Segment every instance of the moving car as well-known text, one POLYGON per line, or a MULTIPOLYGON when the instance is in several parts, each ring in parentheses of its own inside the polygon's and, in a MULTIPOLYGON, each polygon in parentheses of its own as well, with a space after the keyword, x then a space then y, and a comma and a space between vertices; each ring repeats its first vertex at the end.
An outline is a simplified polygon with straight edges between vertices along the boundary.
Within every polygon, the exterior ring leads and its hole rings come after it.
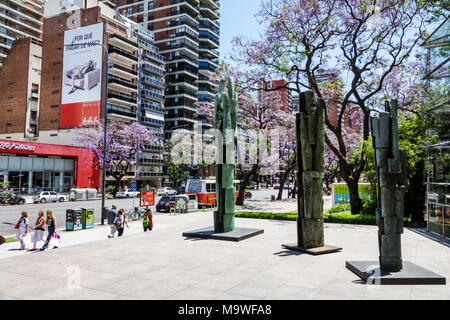
POLYGON ((5 202, 11 205, 15 205, 17 204, 22 205, 26 203, 26 199, 23 197, 19 195, 15 195, 11 197, 5 202))
POLYGON ((158 202, 156 206, 156 211, 158 212, 165 211, 170 212, 170 208, 171 206, 175 206, 175 197, 173 196, 169 197, 167 196, 163 196, 158 202))
POLYGON ((66 199, 65 198, 64 196, 52 191, 44 191, 33 195, 33 197, 32 198, 34 203, 38 203, 55 202, 60 201, 58 202, 62 202, 66 199))
POLYGON ((166 188, 159 189, 157 193, 158 196, 162 196, 175 195, 177 194, 177 190, 174 189, 170 187, 164 187, 166 188))
POLYGON ((116 198, 125 198, 138 197, 140 196, 140 192, 138 191, 124 190, 124 191, 116 193, 116 198))

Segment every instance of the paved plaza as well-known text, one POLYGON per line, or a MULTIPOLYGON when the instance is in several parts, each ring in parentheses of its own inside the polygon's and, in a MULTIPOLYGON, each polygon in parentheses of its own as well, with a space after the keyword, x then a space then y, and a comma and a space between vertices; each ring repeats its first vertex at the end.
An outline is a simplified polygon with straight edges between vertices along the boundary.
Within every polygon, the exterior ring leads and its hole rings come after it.
MULTIPOLYGON (((213 225, 211 212, 200 212, 192 214, 172 216, 160 215, 154 217, 155 229, 144 234, 138 222, 132 224, 122 238, 107 239, 108 227, 98 226, 94 229, 62 234, 61 248, 34 253, 8 250, 19 247, 17 242, 0 246, 0 299, 115 299, 173 299, 177 300, 216 299, 234 300, 243 299, 353 299, 450 299, 450 285, 384 286, 370 286, 363 283, 351 272, 345 268, 345 260, 378 260, 377 227, 333 224, 325 224, 325 243, 344 247, 342 252, 319 256, 312 256, 282 249, 281 244, 296 241, 296 222, 236 218, 236 227, 263 228, 265 233, 238 243, 213 240, 184 239, 182 232, 213 225)), ((406 228, 402 240, 403 258, 446 277, 448 284, 450 277, 450 246, 430 239, 406 228)))

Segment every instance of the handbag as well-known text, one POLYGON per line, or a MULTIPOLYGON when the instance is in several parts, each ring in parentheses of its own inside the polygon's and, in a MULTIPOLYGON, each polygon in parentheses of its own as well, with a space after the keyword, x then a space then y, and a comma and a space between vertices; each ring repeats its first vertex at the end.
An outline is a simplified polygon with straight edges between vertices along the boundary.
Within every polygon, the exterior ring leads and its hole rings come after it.
POLYGON ((50 236, 50 237, 49 245, 56 246, 54 247, 59 247, 60 243, 60 235, 55 233, 50 236))

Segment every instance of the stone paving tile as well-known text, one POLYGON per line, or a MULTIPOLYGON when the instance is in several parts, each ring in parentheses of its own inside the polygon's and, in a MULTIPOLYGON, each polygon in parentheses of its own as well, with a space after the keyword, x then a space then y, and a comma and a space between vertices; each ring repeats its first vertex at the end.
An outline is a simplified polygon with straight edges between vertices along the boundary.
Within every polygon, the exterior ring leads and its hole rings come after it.
POLYGON ((246 296, 258 299, 263 299, 264 297, 272 292, 277 290, 282 284, 278 282, 269 280, 262 281, 262 280, 249 279, 245 279, 237 285, 226 292, 226 293, 239 295, 246 296))
MULTIPOLYGON (((246 219, 236 219, 236 226, 264 228, 264 234, 238 243, 208 240, 188 240, 182 237, 182 232, 212 225, 211 214, 191 214, 176 217, 158 216, 158 223, 167 225, 164 229, 145 234, 141 232, 110 240, 104 238, 108 230, 97 228, 95 232, 102 233, 96 241, 37 253, 0 258, 0 298, 61 299, 222 299, 226 300, 249 299, 436 299, 449 296, 450 286, 384 286, 380 289, 370 288, 361 282, 355 274, 345 268, 345 260, 366 261, 378 260, 377 229, 372 226, 338 225, 325 224, 326 243, 344 247, 342 252, 319 256, 312 256, 281 249, 281 244, 296 241, 296 222, 286 222, 246 219), (68 267, 80 267, 81 274, 79 290, 71 290, 68 285, 70 274, 68 267), (47 282, 51 276, 54 282, 47 282)), ((408 230, 402 239, 405 257, 422 266, 450 278, 450 248, 408 230)))

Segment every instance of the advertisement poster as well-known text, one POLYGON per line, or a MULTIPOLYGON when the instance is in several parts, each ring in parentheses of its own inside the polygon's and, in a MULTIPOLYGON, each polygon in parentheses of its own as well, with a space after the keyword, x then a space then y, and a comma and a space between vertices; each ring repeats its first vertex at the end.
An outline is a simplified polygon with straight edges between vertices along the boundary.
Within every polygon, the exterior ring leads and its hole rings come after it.
POLYGON ((100 118, 100 112, 102 85, 103 47, 97 44, 103 44, 103 23, 99 23, 79 28, 64 31, 64 44, 62 82, 62 91, 61 112, 60 127, 74 127, 82 125, 90 125, 100 118))
POLYGON ((140 201, 140 205, 141 207, 152 206, 154 205, 154 190, 150 190, 152 191, 141 191, 140 201))
MULTIPOLYGON (((336 183, 332 185, 333 204, 335 205, 345 203, 350 203, 349 189, 348 188, 347 184, 343 183, 336 183)), ((361 199, 368 198, 370 198, 370 191, 371 185, 368 183, 359 183, 358 186, 359 195, 361 199)))

